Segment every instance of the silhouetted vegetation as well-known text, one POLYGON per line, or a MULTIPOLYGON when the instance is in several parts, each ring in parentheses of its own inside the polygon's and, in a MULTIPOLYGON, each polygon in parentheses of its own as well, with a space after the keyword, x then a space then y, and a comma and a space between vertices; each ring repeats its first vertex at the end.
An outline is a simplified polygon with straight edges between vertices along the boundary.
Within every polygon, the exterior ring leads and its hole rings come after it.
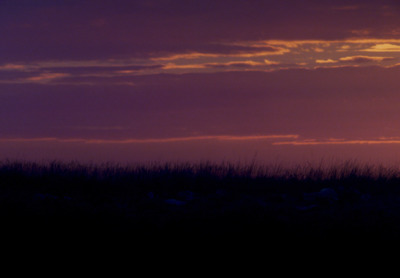
POLYGON ((185 163, 176 163, 137 165, 96 164, 65 163, 56 161, 45 163, 4 161, 0 163, 0 214, 3 230, 13 236, 17 234, 25 236, 59 234, 72 236, 117 234, 124 237, 165 239, 191 237, 202 237, 225 238, 241 236, 250 239, 270 240, 275 243, 282 241, 312 239, 335 240, 362 240, 366 238, 379 240, 394 239, 400 231, 400 174, 399 169, 372 165, 362 165, 349 161, 331 166, 312 166, 307 164, 296 167, 286 168, 280 165, 262 166, 255 163, 245 165, 228 163, 217 164, 206 162, 197 164, 185 163))

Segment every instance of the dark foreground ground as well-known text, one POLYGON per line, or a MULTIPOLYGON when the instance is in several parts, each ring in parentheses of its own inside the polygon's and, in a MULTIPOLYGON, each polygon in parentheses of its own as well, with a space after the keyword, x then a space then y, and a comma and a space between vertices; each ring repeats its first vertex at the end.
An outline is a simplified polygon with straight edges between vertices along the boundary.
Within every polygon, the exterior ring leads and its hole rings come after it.
POLYGON ((281 246, 291 243, 317 243, 392 242, 398 240, 400 233, 400 175, 396 169, 379 167, 363 166, 348 162, 332 167, 314 167, 308 166, 285 169, 276 165, 270 168, 253 165, 244 166, 227 164, 216 165, 208 163, 194 165, 188 164, 171 164, 123 167, 115 165, 83 165, 76 163, 56 163, 2 162, 0 166, 0 210, 2 238, 9 240, 54 240, 54 242, 82 240, 115 241, 133 241, 139 244, 149 244, 159 242, 186 242, 190 244, 212 239, 217 242, 250 244, 257 242, 281 246))

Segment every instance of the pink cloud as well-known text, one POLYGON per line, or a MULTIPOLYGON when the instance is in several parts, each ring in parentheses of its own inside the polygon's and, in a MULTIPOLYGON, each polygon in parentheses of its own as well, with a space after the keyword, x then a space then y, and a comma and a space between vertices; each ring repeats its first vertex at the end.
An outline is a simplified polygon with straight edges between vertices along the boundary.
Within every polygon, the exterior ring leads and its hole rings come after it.
POLYGON ((8 64, 0 66, 0 70, 25 70, 27 67, 25 65, 13 64, 8 64))
POLYGON ((299 141, 291 141, 273 142, 272 145, 292 145, 296 146, 325 145, 368 145, 391 144, 400 144, 400 138, 396 137, 382 137, 377 139, 359 139, 355 140, 341 139, 331 138, 327 140, 307 139, 299 141))
POLYGON ((55 79, 69 76, 69 74, 63 73, 43 73, 38 76, 36 76, 30 77, 26 79, 28 81, 41 83, 42 82, 46 82, 55 79))
POLYGON ((154 138, 140 139, 122 139, 118 140, 106 139, 96 139, 74 138, 58 138, 54 137, 34 138, 6 138, 0 139, 0 142, 47 142, 72 143, 81 142, 79 143, 96 144, 125 144, 148 143, 165 143, 195 141, 211 140, 224 141, 250 141, 263 140, 286 139, 297 139, 300 135, 287 134, 289 135, 279 135, 274 134, 270 135, 250 135, 246 136, 224 135, 191 136, 187 137, 154 138))

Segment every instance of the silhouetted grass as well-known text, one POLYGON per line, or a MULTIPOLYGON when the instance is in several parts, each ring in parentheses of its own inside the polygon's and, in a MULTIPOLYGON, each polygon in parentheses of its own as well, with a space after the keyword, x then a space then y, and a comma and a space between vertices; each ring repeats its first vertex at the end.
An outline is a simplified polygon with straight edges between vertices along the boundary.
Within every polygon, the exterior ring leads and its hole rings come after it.
POLYGON ((239 235, 250 239, 261 238, 275 242, 292 240, 317 239, 360 239, 370 238, 382 240, 396 238, 400 230, 400 173, 397 168, 363 164, 350 161, 329 165, 314 166, 307 164, 288 168, 278 164, 266 166, 256 164, 212 163, 159 163, 136 165, 66 163, 57 161, 41 163, 14 161, 0 162, 0 214, 5 232, 10 234, 41 235, 59 234, 80 236, 94 234, 116 234, 134 238, 178 238, 203 236, 225 238, 239 235))

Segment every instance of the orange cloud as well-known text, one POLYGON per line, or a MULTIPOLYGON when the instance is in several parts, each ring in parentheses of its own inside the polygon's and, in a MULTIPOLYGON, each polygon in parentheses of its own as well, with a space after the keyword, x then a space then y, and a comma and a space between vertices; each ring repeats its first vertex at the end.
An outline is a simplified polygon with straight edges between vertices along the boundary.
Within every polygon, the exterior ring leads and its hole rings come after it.
POLYGON ((224 63, 210 63, 204 64, 205 67, 214 68, 233 67, 248 67, 263 66, 267 65, 265 63, 248 60, 249 61, 236 61, 224 63))
POLYGON ((338 61, 330 59, 325 59, 327 60, 322 59, 318 59, 317 58, 316 63, 321 64, 333 63, 337 63, 338 61))
POLYGON ((265 59, 264 58, 264 63, 267 65, 276 65, 280 64, 280 62, 272 61, 265 59))
POLYGON ((315 52, 321 53, 325 51, 324 49, 317 47, 313 49, 315 52))
MULTIPOLYGON (((238 70, 256 70, 271 71, 302 67, 312 69, 319 67, 334 67, 346 65, 360 65, 364 63, 379 63, 396 59, 392 57, 383 57, 384 53, 374 56, 364 56, 373 52, 400 52, 400 39, 377 39, 373 38, 365 39, 350 38, 341 40, 277 40, 249 41, 201 46, 201 50, 193 51, 189 53, 178 53, 145 59, 115 59, 80 61, 39 61, 28 64, 8 64, 0 65, 0 71, 15 71, 15 74, 6 72, 0 83, 35 83, 48 84, 64 82, 78 85, 85 84, 93 85, 104 81, 108 77, 107 82, 111 82, 111 78, 123 78, 129 75, 137 75, 156 74, 170 71, 174 73, 191 72, 238 70), (347 58, 338 56, 339 51, 346 51, 347 58), (74 78, 53 81, 55 79, 60 79, 69 75, 74 78), (274 57, 271 61, 269 55, 283 55, 274 57), (157 63, 157 59, 165 62, 157 63), (12 74, 14 78, 8 78, 12 74), (333 52, 336 55, 330 56, 333 52), (85 80, 91 78, 89 82, 85 80)), ((394 66, 389 61, 383 66, 394 66)))
MULTIPOLYGON (((307 44, 312 45, 318 45, 321 47, 327 47, 333 44, 343 44, 347 45, 352 44, 387 44, 400 43, 400 39, 378 39, 372 38, 366 39, 348 38, 350 39, 336 40, 267 40, 256 42, 250 45, 254 47, 256 46, 261 47, 266 45, 277 46, 284 46, 290 48, 294 48, 303 45, 307 44)), ((346 46, 347 48, 351 46, 346 46)))
POLYGON ((267 56, 274 55, 282 55, 282 54, 290 52, 290 50, 282 48, 276 51, 264 51, 248 53, 242 53, 226 55, 224 56, 233 57, 240 57, 244 58, 257 57, 267 56))
POLYGON ((241 68, 246 67, 252 67, 270 65, 275 65, 279 63, 275 62, 270 62, 270 64, 248 60, 246 61, 235 61, 223 63, 216 63, 218 62, 213 63, 191 64, 186 64, 180 65, 173 63, 169 63, 165 65, 164 65, 163 69, 195 69, 216 68, 220 68, 237 67, 241 68))
MULTIPOLYGON (((245 58, 260 57, 264 56, 277 55, 281 55, 290 52, 290 50, 285 48, 265 45, 261 46, 248 46, 243 45, 243 47, 249 47, 253 49, 246 51, 247 50, 233 51, 229 52, 228 48, 226 53, 222 52, 214 53, 210 51, 209 53, 199 52, 184 53, 165 56, 159 57, 151 58, 151 60, 156 61, 171 61, 181 59, 190 59, 213 58, 228 57, 245 58)), ((235 46, 240 46, 239 44, 235 46)))
POLYGON ((397 45, 389 43, 385 43, 381 44, 377 44, 369 48, 361 50, 361 51, 370 52, 400 52, 400 45, 397 45))
POLYGON ((350 50, 351 48, 351 46, 346 44, 339 47, 341 48, 336 51, 340 52, 345 52, 350 50))
POLYGON ((169 69, 201 69, 206 68, 205 64, 192 64, 180 65, 173 63, 168 63, 164 65, 163 68, 164 69, 168 70, 169 69))
POLYGON ((159 57, 153 58, 150 60, 157 61, 169 61, 181 59, 189 59, 208 58, 215 58, 220 56, 216 54, 201 53, 197 52, 191 52, 193 53, 177 54, 163 57, 159 57))
POLYGON ((354 56, 344 57, 339 59, 340 62, 348 62, 361 63, 374 62, 378 62, 394 60, 396 58, 392 57, 379 57, 367 56, 363 56, 359 55, 361 56, 354 56))

